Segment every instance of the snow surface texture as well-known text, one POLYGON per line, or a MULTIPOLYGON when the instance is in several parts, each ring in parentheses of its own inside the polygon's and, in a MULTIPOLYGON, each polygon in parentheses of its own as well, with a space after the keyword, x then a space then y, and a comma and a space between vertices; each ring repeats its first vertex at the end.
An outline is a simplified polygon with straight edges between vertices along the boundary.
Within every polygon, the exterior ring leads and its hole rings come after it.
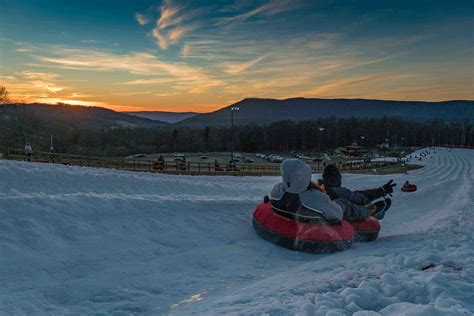
POLYGON ((367 188, 379 186, 392 178, 399 184, 393 198, 393 205, 383 221, 380 239, 370 243, 357 243, 349 250, 329 255, 308 254, 287 250, 261 239, 251 227, 251 214, 255 206, 280 178, 276 177, 211 177, 175 176, 0 160, 0 314, 10 315, 19 314, 187 314, 352 315, 472 315, 474 308, 474 236, 473 175, 474 151, 437 149, 420 162, 425 168, 398 175, 343 175, 343 183, 350 188, 367 188), (406 179, 419 186, 416 193, 400 193, 399 188, 406 179))

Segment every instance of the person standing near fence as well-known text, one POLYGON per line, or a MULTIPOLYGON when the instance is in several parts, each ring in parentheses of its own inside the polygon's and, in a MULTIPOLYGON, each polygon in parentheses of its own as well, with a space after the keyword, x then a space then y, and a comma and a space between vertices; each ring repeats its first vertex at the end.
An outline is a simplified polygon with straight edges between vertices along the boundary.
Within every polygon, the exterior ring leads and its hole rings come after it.
POLYGON ((30 161, 30 159, 33 153, 32 147, 31 147, 30 143, 27 143, 24 148, 25 155, 27 156, 27 161, 30 161))

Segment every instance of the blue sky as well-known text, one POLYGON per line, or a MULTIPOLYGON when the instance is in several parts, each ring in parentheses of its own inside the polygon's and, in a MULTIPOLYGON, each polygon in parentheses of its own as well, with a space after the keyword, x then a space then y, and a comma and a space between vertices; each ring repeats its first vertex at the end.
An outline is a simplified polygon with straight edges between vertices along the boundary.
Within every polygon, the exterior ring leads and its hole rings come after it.
POLYGON ((367 98, 424 100, 473 99, 474 5, 472 1, 307 1, 300 0, 218 1, 113 1, 0 0, 0 84, 6 86, 15 99, 27 102, 65 102, 88 105, 100 105, 119 110, 137 110, 210 111, 247 97, 286 98, 290 97, 367 98))

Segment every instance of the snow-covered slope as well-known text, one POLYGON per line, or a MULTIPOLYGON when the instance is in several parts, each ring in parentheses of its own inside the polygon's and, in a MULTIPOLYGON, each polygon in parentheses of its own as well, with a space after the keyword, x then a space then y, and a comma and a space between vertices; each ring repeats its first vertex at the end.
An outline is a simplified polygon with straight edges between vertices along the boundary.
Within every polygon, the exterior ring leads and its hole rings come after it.
POLYGON ((403 176, 343 175, 344 184, 353 188, 379 186, 391 178, 400 184, 407 180, 416 183, 420 189, 415 193, 394 192, 393 206, 383 221, 380 239, 371 243, 356 243, 350 250, 330 255, 313 255, 286 250, 259 238, 251 227, 251 212, 276 181, 278 177, 207 177, 175 176, 20 162, 0 161, 0 314, 169 314, 232 314, 371 315, 387 314, 468 315, 474 311, 474 252, 473 212, 474 150, 440 150, 420 162, 426 166, 403 176))

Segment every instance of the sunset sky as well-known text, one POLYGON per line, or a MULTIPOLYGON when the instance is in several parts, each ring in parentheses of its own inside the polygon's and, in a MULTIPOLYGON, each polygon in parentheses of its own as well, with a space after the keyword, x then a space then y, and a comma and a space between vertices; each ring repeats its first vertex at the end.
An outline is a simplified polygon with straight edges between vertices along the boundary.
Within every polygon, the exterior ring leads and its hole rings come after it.
POLYGON ((257 0, 203 1, 47 0, 0 0, 0 85, 6 86, 13 99, 28 102, 66 103, 103 106, 121 111, 150 110, 209 112, 247 97, 283 98, 296 97, 396 99, 401 100, 423 100, 474 99, 474 6, 472 1, 405 1, 257 0))

